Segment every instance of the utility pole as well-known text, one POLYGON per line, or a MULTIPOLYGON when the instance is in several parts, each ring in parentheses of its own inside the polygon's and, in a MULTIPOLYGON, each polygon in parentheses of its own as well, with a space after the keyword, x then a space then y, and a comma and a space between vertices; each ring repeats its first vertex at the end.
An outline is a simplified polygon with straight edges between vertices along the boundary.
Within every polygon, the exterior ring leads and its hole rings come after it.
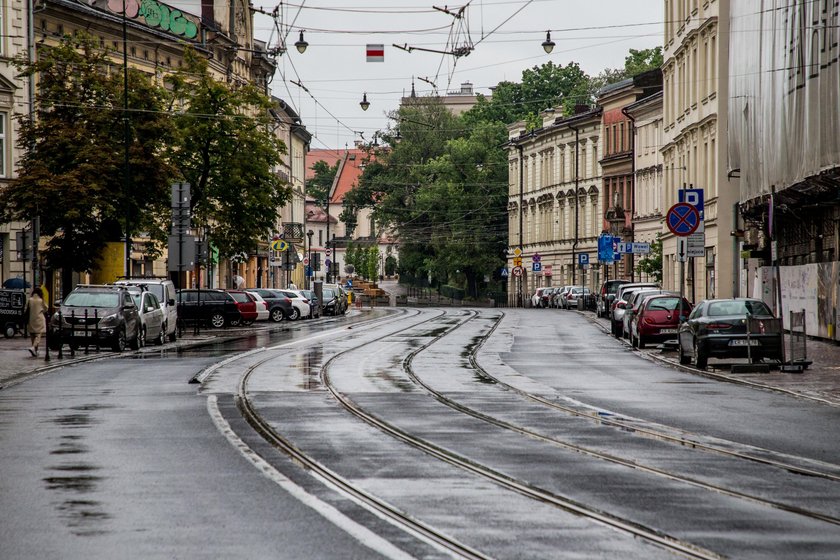
POLYGON ((129 202, 130 185, 129 168, 129 153, 130 131, 128 111, 128 73, 127 50, 127 31, 126 0, 122 0, 122 32, 123 54, 124 85, 123 100, 124 156, 123 183, 124 192, 125 230, 125 258, 124 273, 126 277, 131 277, 131 249, 132 243, 130 233, 130 216, 131 210, 129 202))

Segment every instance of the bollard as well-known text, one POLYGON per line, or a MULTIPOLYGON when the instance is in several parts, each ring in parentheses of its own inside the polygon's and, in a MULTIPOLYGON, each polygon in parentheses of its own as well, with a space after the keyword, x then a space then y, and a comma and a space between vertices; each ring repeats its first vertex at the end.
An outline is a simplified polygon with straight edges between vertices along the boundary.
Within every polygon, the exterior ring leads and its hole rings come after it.
POLYGON ((88 310, 84 310, 84 322, 85 344, 85 348, 84 353, 85 355, 89 354, 89 342, 90 338, 88 335, 89 328, 88 319, 88 310))
POLYGON ((59 359, 63 359, 63 315, 59 307, 58 316, 59 314, 58 343, 58 355, 59 359))

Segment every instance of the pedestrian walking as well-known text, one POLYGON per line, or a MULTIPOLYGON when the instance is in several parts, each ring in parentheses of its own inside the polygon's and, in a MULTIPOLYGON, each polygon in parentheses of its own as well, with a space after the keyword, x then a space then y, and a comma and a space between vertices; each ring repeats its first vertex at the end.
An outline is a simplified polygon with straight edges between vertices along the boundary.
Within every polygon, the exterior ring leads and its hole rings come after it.
POLYGON ((33 357, 37 356, 42 335, 46 332, 47 325, 46 320, 47 308, 44 302, 42 288, 34 288, 26 305, 24 314, 27 319, 27 327, 31 342, 31 346, 28 350, 33 357))

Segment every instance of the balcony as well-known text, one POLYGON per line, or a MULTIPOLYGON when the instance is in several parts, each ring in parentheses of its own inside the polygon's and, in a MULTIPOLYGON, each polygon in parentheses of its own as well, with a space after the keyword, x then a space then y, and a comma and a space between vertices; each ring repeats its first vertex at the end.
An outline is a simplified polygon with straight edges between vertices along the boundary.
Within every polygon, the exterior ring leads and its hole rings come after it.
POLYGON ((283 224, 283 239, 290 242, 302 243, 305 235, 305 229, 302 223, 289 222, 283 224))

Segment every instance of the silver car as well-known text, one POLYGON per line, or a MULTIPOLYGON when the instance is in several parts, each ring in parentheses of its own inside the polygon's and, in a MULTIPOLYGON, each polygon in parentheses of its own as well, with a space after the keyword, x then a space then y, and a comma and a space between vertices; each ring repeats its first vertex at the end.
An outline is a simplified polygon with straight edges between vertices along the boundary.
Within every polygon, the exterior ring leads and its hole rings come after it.
POLYGON ((609 314, 610 318, 611 334, 620 339, 622 335, 624 310, 627 304, 627 299, 631 293, 642 288, 651 288, 660 289, 659 285, 655 283, 632 283, 622 285, 618 288, 615 299, 613 300, 609 314))
POLYGON ((138 346, 140 347, 145 346, 149 340, 153 341, 156 345, 161 345, 165 342, 166 334, 166 323, 163 310, 155 294, 138 288, 130 287, 129 290, 138 310, 140 321, 140 331, 138 334, 139 339, 138 346))

